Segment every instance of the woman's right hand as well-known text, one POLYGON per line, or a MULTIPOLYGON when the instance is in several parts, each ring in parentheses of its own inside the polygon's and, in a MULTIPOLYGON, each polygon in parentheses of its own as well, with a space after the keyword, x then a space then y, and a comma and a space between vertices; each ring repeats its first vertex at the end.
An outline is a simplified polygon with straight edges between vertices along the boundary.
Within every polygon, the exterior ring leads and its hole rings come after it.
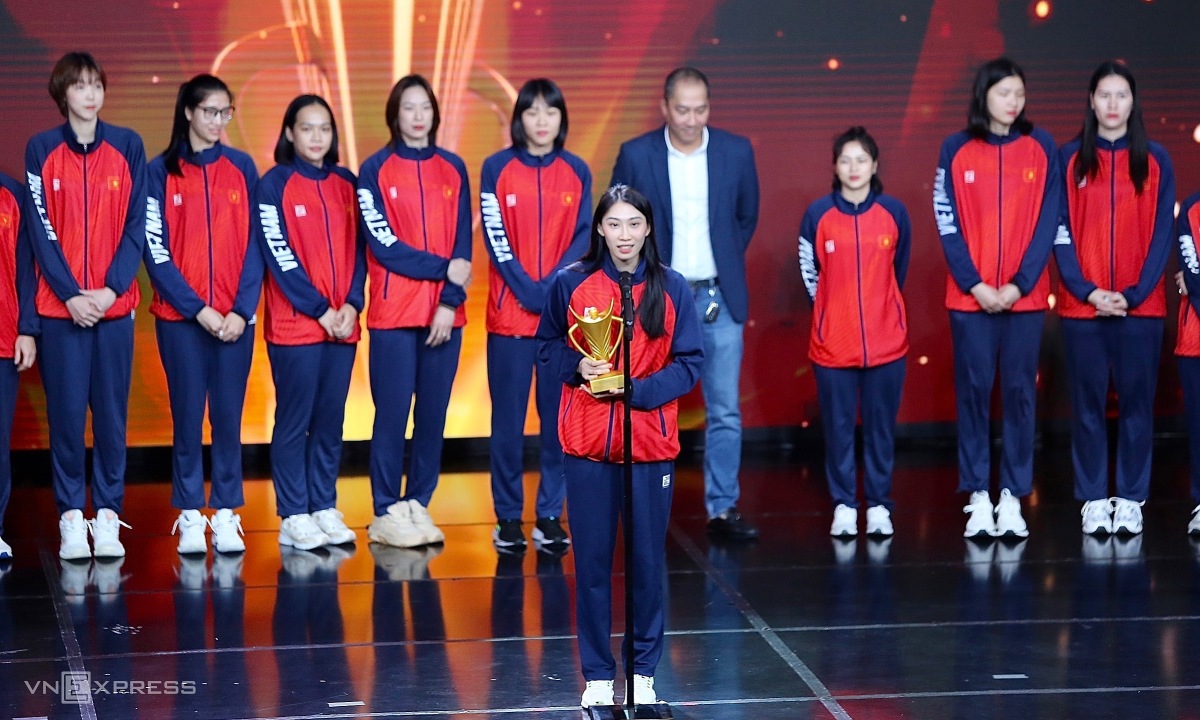
POLYGON ((605 361, 597 361, 585 356, 580 361, 577 368, 578 372, 585 382, 591 381, 612 370, 612 363, 605 361))
POLYGON ((339 319, 339 313, 331 307, 317 320, 326 333, 329 339, 339 339, 336 330, 339 319))
POLYGON ((470 284, 472 277, 470 261, 462 258, 451 259, 447 271, 447 279, 451 282, 464 288, 465 289, 470 284))
POLYGON ((1002 312, 1008 309, 1004 299, 996 288, 984 282, 980 282, 971 288, 970 292, 982 309, 989 314, 993 314, 1002 312))
POLYGON ((196 316, 196 320, 211 336, 218 337, 221 329, 224 319, 220 312, 209 306, 205 306, 196 316))
POLYGON ((1127 314, 1128 303, 1122 294, 1104 289, 1098 288, 1089 294, 1087 301, 1094 306, 1098 317, 1121 317, 1127 314))

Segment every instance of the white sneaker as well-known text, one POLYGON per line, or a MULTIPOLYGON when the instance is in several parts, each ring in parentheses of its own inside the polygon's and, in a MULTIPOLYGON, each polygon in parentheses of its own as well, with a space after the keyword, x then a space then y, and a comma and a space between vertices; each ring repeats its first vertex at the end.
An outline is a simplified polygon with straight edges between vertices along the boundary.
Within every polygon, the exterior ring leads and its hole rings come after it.
POLYGON ((840 537, 851 537, 857 535, 857 510, 844 504, 839 504, 834 508, 833 519, 830 532, 831 536, 840 537))
POLYGON ((654 677, 636 674, 634 676, 634 701, 635 705, 652 705, 657 703, 658 699, 654 687, 654 677))
POLYGON ((93 538, 94 554, 95 558, 120 558, 125 556, 126 551, 119 539, 120 526, 131 529, 129 525, 121 521, 117 513, 110 509, 105 508, 98 511, 97 516, 88 523, 93 538))
POLYGON ((343 522, 344 514, 335 508, 329 508, 312 514, 312 518, 320 529, 329 537, 328 544, 338 545, 356 542, 356 534, 343 522))
POLYGON ((1029 533, 1027 525, 1021 513, 1021 505, 1019 499, 1013 496, 1008 489, 1003 489, 995 508, 995 535, 1001 537, 1006 536, 1023 538, 1028 537, 1029 533))
POLYGON ((195 508, 182 511, 175 521, 171 530, 171 535, 180 534, 177 550, 178 554, 202 554, 207 552, 207 540, 205 534, 207 523, 203 515, 195 508))
POLYGON ((581 699, 581 707, 585 708, 597 706, 610 706, 614 705, 614 680, 594 680, 587 682, 586 687, 581 699))
POLYGON ((894 530, 890 512, 887 507, 880 505, 867 508, 866 516, 866 534, 872 536, 890 536, 894 534, 894 530))
POLYGON ((410 517, 417 530, 425 535, 425 543, 430 544, 444 543, 445 539, 444 533, 434 524, 430 515, 425 507, 415 499, 410 499, 408 503, 410 510, 410 517))
POLYGON ((87 539, 88 527, 81 510, 69 510, 61 515, 59 524, 60 534, 60 543, 59 558, 66 560, 74 560, 91 558, 91 550, 87 539))
POLYGON ((995 536, 996 532, 994 517, 994 508, 986 491, 976 491, 971 494, 969 504, 964 507, 964 512, 969 514, 964 533, 964 537, 971 538, 981 538, 995 536))
POLYGON ((245 551, 245 543, 241 536, 245 534, 241 524, 240 516, 230 509, 221 508, 208 521, 213 536, 212 541, 214 551, 218 553, 239 553, 245 551))
POLYGON ((9 559, 13 558, 11 546, 6 543, 1 537, 0 539, 0 559, 9 559))
POLYGON ((1187 527, 1188 534, 1194 536, 1200 536, 1200 505, 1197 505, 1192 511, 1192 517, 1187 527))
POLYGON ((288 547, 293 547, 300 550, 311 550, 330 543, 330 539, 314 521, 311 515, 304 513, 286 517, 281 523, 279 537, 279 544, 288 547))
POLYGON ((411 505, 407 502, 400 501, 391 505, 383 515, 376 517, 367 530, 368 538, 373 542, 400 548, 409 548, 418 547, 426 544, 425 533, 418 529, 411 519, 411 505))
POLYGON ((1112 505, 1109 499, 1086 501, 1081 508, 1082 524, 1082 532, 1088 535, 1102 533, 1109 534, 1113 531, 1112 518, 1112 505))
POLYGON ((1145 501, 1134 501, 1121 498, 1112 498, 1114 508, 1112 526, 1112 533, 1139 535, 1143 530, 1143 521, 1141 508, 1145 501))

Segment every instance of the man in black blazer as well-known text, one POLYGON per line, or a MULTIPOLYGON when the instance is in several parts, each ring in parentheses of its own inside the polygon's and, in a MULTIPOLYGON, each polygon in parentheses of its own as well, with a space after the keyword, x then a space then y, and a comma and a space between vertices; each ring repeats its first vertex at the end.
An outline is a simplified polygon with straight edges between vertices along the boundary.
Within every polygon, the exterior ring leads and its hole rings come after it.
POLYGON ((704 328, 705 356, 702 385, 706 408, 705 467, 705 496, 709 533, 718 539, 755 540, 759 532, 737 512, 742 431, 739 401, 739 384, 743 345, 743 326, 749 313, 744 255, 758 221, 759 189, 752 145, 746 138, 707 126, 709 111, 709 83, 704 74, 695 68, 681 67, 667 75, 661 107, 666 125, 622 144, 613 172, 612 184, 623 183, 638 189, 650 200, 654 214, 654 234, 665 262, 689 280, 704 328))

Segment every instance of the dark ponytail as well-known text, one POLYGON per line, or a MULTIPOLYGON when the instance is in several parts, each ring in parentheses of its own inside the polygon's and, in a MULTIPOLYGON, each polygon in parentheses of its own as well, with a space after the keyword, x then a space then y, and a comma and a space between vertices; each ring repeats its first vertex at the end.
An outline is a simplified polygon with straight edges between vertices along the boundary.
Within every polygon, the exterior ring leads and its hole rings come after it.
POLYGON ((170 140, 162 154, 167 171, 172 175, 181 176, 180 158, 186 148, 190 148, 189 136, 190 124, 186 114, 187 110, 195 111, 208 96, 216 92, 223 92, 228 95, 232 103, 233 95, 225 83, 215 76, 208 74, 201 74, 180 85, 176 100, 170 140))

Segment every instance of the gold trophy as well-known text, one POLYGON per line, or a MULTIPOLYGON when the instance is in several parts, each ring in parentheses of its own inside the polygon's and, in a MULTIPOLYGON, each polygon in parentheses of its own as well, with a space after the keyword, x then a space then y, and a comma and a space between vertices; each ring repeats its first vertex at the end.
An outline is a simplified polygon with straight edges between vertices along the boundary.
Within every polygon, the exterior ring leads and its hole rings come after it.
MULTIPOLYGON (((576 313, 573 308, 568 308, 571 314, 578 321, 570 326, 567 333, 568 341, 576 350, 595 361, 612 363, 622 342, 624 326, 621 317, 613 315, 614 299, 607 310, 601 314, 596 307, 586 307, 582 316, 576 313), (612 330, 614 324, 619 328, 614 340, 612 330), (577 329, 583 340, 583 346, 576 337, 577 329)), ((592 394, 596 395, 623 388, 623 371, 613 370, 587 382, 588 387, 592 394)))

